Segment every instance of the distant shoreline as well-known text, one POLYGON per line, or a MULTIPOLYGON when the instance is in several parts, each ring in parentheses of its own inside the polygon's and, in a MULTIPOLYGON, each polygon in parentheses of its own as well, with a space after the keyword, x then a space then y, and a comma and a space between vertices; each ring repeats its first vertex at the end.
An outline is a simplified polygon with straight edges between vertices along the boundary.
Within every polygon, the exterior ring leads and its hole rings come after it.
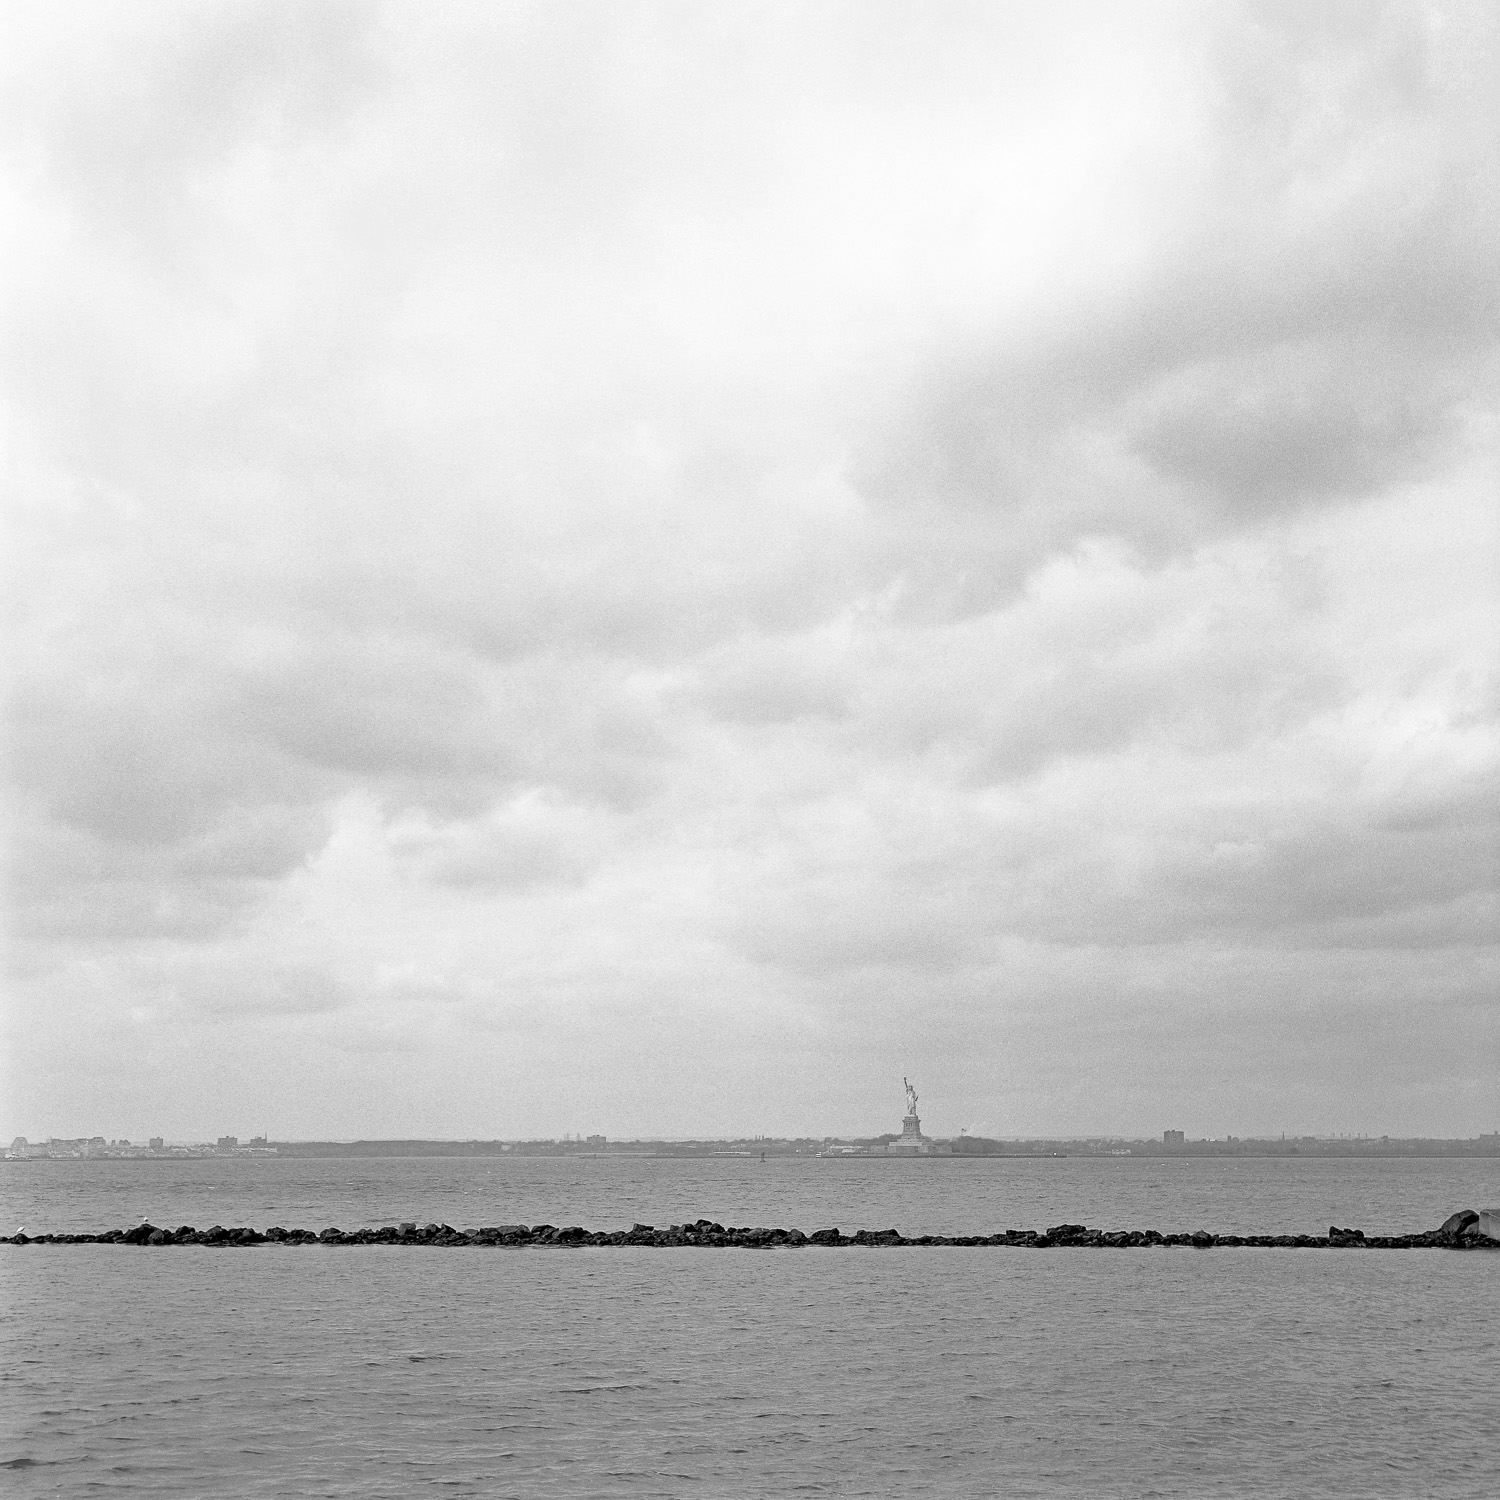
POLYGON ((289 1141, 226 1146, 208 1143, 150 1148, 118 1144, 41 1143, 0 1153, 0 1161, 14 1164, 41 1161, 135 1161, 345 1159, 585 1158, 592 1160, 773 1160, 777 1159, 873 1161, 915 1160, 938 1162, 974 1159, 1043 1160, 1067 1158, 1166 1161, 1220 1161, 1231 1159, 1442 1160, 1500 1160, 1500 1135, 1472 1139, 1319 1141, 1302 1138, 1281 1143, 1256 1140, 1194 1141, 1166 1147, 1159 1141, 1059 1140, 1031 1143, 962 1137, 938 1143, 940 1149, 917 1156, 885 1152, 886 1138, 833 1140, 622 1142, 616 1146, 582 1141, 419 1140, 289 1141))

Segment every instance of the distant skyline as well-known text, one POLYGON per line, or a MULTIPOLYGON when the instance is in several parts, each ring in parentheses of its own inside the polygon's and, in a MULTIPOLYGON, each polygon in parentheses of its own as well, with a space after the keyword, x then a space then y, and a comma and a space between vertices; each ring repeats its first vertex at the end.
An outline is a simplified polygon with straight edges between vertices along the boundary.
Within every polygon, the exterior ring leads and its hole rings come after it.
MULTIPOLYGON (((271 1131, 245 1137, 222 1131, 176 1137, 123 1137, 95 1131, 72 1136, 21 1133, 8 1139, 11 1143, 20 1139, 30 1146, 88 1141, 111 1147, 153 1149, 160 1138, 164 1148, 213 1147, 227 1140, 235 1147, 252 1149, 305 1140, 423 1142, 452 1143, 504 1141, 569 1144, 584 1144, 600 1138, 615 1144, 774 1140, 805 1141, 874 1139, 884 1135, 899 1136, 899 1131, 872 1129, 818 1133, 799 1131, 773 1133, 761 1131, 726 1135, 645 1133, 638 1136, 608 1137, 602 1132, 564 1132, 558 1135, 427 1137, 404 1133, 390 1136, 346 1135, 327 1137, 307 1137, 271 1131)), ((1229 1132, 1216 1138, 1184 1133, 1187 1145, 1229 1141, 1317 1140, 1324 1141, 1476 1140, 1495 1137, 1499 1132, 1481 1132, 1469 1137, 1396 1136, 1389 1133, 1335 1132, 1320 1136, 1310 1132, 1278 1131, 1259 1136, 1229 1132)), ((1162 1143, 1171 1130, 1142 1135, 1117 1132, 1062 1132, 1048 1136, 1027 1132, 995 1139, 1027 1141, 1140 1141, 1162 1143)), ((935 1139, 955 1139, 965 1132, 923 1131, 935 1139)), ((983 1139, 977 1131, 966 1134, 983 1139)))
POLYGON ((0 185, 7 253, 8 975, 0 1017, 0 1135, 281 1133, 283 1137, 833 1134, 900 1128, 902 1075, 916 1082, 930 1134, 1478 1136, 1500 1117, 1500 576, 1496 131, 1500 12, 1485 3, 603 4, 62 3, 8 8, 0 185))

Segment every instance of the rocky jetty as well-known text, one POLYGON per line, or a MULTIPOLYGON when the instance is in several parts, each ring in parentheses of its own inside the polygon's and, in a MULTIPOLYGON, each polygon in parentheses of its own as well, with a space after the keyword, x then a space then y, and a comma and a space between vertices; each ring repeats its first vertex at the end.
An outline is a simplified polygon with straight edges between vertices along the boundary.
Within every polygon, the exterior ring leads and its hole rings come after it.
POLYGON ((621 1231, 590 1231, 580 1226, 508 1224, 461 1230, 447 1224, 406 1222, 374 1229, 345 1230, 271 1227, 263 1232, 249 1227, 167 1228, 144 1222, 131 1229, 91 1233, 0 1236, 1 1244, 105 1244, 160 1247, 192 1245, 225 1248, 271 1245, 578 1248, 597 1247, 805 1248, 992 1247, 1039 1249, 1058 1247, 1100 1249, 1229 1247, 1382 1250, 1437 1248, 1460 1250, 1500 1249, 1475 1210, 1457 1211, 1436 1229, 1403 1235, 1368 1236, 1360 1229, 1331 1226, 1326 1235, 1220 1235, 1204 1230, 1164 1234, 1154 1230, 1105 1230, 1067 1222, 1043 1230, 1017 1229, 972 1236, 905 1236, 894 1229, 860 1230, 848 1236, 835 1227, 805 1233, 797 1229, 728 1226, 706 1219, 662 1228, 640 1223, 621 1231))

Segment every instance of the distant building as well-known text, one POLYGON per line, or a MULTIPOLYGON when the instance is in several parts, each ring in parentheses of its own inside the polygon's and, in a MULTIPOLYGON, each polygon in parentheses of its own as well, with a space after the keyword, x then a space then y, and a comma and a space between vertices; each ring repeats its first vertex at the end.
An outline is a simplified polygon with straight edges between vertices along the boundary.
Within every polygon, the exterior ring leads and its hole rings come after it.
POLYGON ((151 1137, 148 1143, 150 1149, 155 1150, 160 1150, 164 1148, 165 1143, 163 1137, 151 1137))
POLYGON ((1164 1130, 1163 1135, 1163 1144, 1168 1147, 1175 1146, 1179 1147, 1185 1145, 1185 1136, 1182 1130, 1164 1130))
POLYGON ((217 1139, 216 1145, 218 1149, 225 1150, 237 1148, 239 1144, 238 1138, 231 1136, 225 1136, 217 1139))
POLYGON ((607 1138, 603 1135, 596 1134, 586 1137, 586 1144, 596 1148, 601 1148, 605 1147, 607 1143, 607 1138))

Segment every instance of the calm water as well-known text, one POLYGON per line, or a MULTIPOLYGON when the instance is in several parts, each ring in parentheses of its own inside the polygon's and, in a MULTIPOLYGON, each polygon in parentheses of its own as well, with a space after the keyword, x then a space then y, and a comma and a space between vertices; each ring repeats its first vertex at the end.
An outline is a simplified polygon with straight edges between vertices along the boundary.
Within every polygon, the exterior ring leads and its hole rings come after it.
POLYGON ((24 1224, 30 1234, 128 1227, 147 1217, 160 1224, 360 1228, 411 1219, 465 1226, 511 1222, 569 1224, 610 1230, 639 1221, 663 1226, 704 1216, 726 1223, 793 1227, 894 1228, 913 1235, 977 1233, 1071 1221, 1097 1226, 1246 1233, 1325 1233, 1331 1223, 1386 1234, 1435 1227, 1456 1208, 1500 1205, 1500 1160, 1183 1159, 901 1160, 594 1158, 501 1157, 469 1159, 241 1159, 0 1162, 0 1227, 7 1233, 24 1224))
MULTIPOLYGON (((1267 1251, 453 1251, 379 1248, 138 1251, 84 1246, 0 1248, 5 1353, 0 1378, 0 1476, 13 1494, 477 1496, 709 1495, 1492 1496, 1498 1493, 1494 1375, 1500 1350, 1500 1255, 1267 1251)), ((35 1231, 136 1221, 358 1224, 428 1216, 463 1225, 518 1219, 612 1225, 709 1215, 733 1222, 948 1231, 1057 1221, 1226 1229, 1422 1228, 1455 1208, 1500 1200, 1489 1167, 1471 1163, 1047 1162, 917 1163, 563 1162, 533 1161, 36 1163, 5 1175, 6 1212, 35 1231)))

